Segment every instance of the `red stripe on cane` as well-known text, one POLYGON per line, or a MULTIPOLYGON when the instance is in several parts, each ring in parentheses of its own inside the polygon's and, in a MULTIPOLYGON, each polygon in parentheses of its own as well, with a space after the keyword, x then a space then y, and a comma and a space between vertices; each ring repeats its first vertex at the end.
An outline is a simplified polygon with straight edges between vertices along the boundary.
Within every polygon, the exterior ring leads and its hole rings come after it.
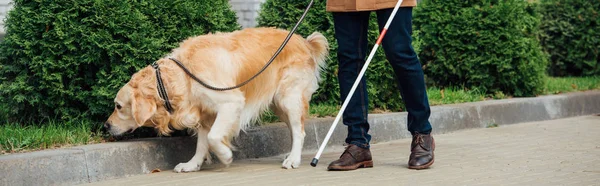
POLYGON ((378 46, 381 42, 383 38, 387 31, 388 30, 384 28, 381 33, 378 39, 377 40, 376 44, 378 44, 378 46))

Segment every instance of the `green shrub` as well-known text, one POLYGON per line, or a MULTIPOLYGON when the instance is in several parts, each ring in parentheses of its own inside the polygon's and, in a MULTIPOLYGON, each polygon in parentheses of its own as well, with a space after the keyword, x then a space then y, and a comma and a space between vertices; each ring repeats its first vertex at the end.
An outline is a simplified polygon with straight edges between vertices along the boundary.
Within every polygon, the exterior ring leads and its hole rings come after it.
MULTIPOLYGON (((325 10, 326 0, 316 0, 311 9, 301 24, 295 32, 305 37, 316 31, 320 32, 325 35, 330 44, 330 57, 327 61, 327 65, 323 77, 323 81, 313 97, 313 103, 335 105, 341 104, 337 74, 338 69, 337 60, 337 42, 334 37, 334 28, 332 15, 325 10)), ((366 73, 367 82, 370 108, 378 108, 395 111, 399 110, 403 108, 403 104, 394 80, 394 74, 392 69, 386 59, 382 48, 379 46, 379 50, 371 63, 366 73)), ((276 27, 291 30, 301 16, 309 1, 297 0, 286 1, 276 0, 266 0, 262 6, 258 21, 258 26, 276 27)), ((376 16, 372 13, 368 35, 369 42, 368 49, 369 53, 373 45, 379 34, 376 20, 376 16)))
POLYGON ((6 21, 7 36, 0 46, 0 102, 6 104, 4 111, 11 120, 38 120, 46 118, 71 119, 77 116, 84 116, 103 121, 112 109, 114 96, 118 90, 137 70, 148 65, 168 52, 184 39, 190 36, 216 31, 231 31, 239 29, 234 12, 229 9, 228 0, 207 1, 179 0, 173 1, 151 0, 133 0, 123 1, 101 0, 81 0, 77 1, 65 0, 43 1, 15 0, 13 10, 9 12, 6 21))
POLYGON ((547 60, 536 37, 540 18, 536 13, 534 5, 521 0, 423 0, 416 9, 414 15, 414 30, 418 30, 417 38, 421 41, 419 56, 423 64, 426 75, 437 86, 456 86, 479 90, 489 94, 500 91, 513 96, 534 96, 542 91, 546 69, 547 60))
POLYGON ((541 42, 543 47, 550 54, 550 74, 554 76, 579 76, 600 75, 600 1, 594 0, 541 0, 540 12, 543 16, 541 27, 543 31, 541 35, 541 42))

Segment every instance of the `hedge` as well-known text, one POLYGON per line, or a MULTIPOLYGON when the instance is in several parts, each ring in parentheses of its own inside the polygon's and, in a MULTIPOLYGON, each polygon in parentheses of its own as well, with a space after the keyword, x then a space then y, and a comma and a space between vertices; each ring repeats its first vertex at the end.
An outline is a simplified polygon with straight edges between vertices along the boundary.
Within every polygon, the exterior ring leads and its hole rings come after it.
POLYGON ((0 104, 0 111, 6 114, 9 120, 20 120, 37 121, 48 118, 59 119, 73 119, 79 117, 88 117, 101 122, 112 111, 114 96, 121 86, 126 83, 133 73, 151 63, 168 52, 186 37, 217 31, 231 31, 239 29, 235 12, 231 11, 227 0, 205 1, 181 0, 172 1, 150 0, 131 0, 123 1, 101 0, 81 0, 77 1, 65 0, 41 1, 15 0, 13 8, 9 13, 5 22, 7 35, 0 45, 0 104))
POLYGON ((418 55, 424 66, 425 72, 435 86, 445 87, 450 86, 463 86, 470 89, 476 89, 488 93, 502 92, 514 96, 533 96, 542 92, 548 61, 537 39, 540 17, 535 10, 535 5, 522 0, 423 0, 418 6, 414 15, 414 29, 420 31, 415 36, 421 40, 422 44, 418 55))
POLYGON ((550 74, 554 76, 583 76, 600 75, 600 1, 594 0, 541 0, 540 12, 543 16, 541 27, 543 31, 541 35, 541 40, 543 48, 550 54, 550 74))

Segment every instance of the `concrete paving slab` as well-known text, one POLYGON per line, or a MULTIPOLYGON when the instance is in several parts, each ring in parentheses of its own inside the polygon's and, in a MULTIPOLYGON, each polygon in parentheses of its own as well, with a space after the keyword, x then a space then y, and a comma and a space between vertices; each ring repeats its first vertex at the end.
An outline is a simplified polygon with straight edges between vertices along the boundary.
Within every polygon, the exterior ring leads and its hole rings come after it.
POLYGON ((501 125, 495 128, 483 128, 466 130, 433 136, 436 140, 435 163, 429 170, 413 170, 407 169, 410 139, 403 139, 372 145, 372 152, 375 165, 371 168, 352 171, 336 172, 326 171, 328 163, 338 158, 343 149, 336 149, 323 154, 320 164, 314 168, 307 164, 314 155, 306 152, 303 156, 303 164, 299 169, 289 170, 281 169, 282 156, 254 159, 236 160, 231 167, 225 168, 219 165, 209 165, 199 172, 185 173, 175 173, 168 169, 162 172, 89 184, 84 185, 200 185, 405 185, 598 185, 600 181, 600 116, 585 116, 537 122, 522 123, 514 125, 501 125))

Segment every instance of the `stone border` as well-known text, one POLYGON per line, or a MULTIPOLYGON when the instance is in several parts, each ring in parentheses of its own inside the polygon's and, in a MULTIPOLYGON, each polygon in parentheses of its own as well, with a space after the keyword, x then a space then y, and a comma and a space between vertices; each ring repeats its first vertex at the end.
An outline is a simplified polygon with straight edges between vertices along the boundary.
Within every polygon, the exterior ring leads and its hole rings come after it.
MULTIPOLYGON (((71 185, 120 178, 148 173, 157 168, 165 171, 170 170, 179 162, 189 161, 195 148, 195 137, 174 137, 172 138, 155 138, 89 145, 60 149, 0 156, 0 185, 71 185)), ((431 121, 434 134, 442 134, 465 129, 486 127, 492 124, 502 125, 596 114, 600 113, 600 90, 545 96, 531 98, 519 98, 437 106, 432 107, 431 121)), ((234 154, 235 159, 242 159, 275 156, 287 153, 291 147, 290 133, 284 123, 277 123, 271 125, 254 128, 242 133, 234 141, 238 149, 234 154)), ((382 142, 411 137, 406 128, 406 112, 383 114, 371 114, 369 120, 371 125, 372 143, 382 142)), ((303 152, 316 152, 324 137, 327 133, 334 118, 321 118, 307 121, 305 128, 306 136, 303 152)), ((339 123, 328 144, 328 150, 338 149, 343 145, 346 133, 345 125, 339 123)), ((309 166, 307 162, 303 162, 304 166, 309 166)))

